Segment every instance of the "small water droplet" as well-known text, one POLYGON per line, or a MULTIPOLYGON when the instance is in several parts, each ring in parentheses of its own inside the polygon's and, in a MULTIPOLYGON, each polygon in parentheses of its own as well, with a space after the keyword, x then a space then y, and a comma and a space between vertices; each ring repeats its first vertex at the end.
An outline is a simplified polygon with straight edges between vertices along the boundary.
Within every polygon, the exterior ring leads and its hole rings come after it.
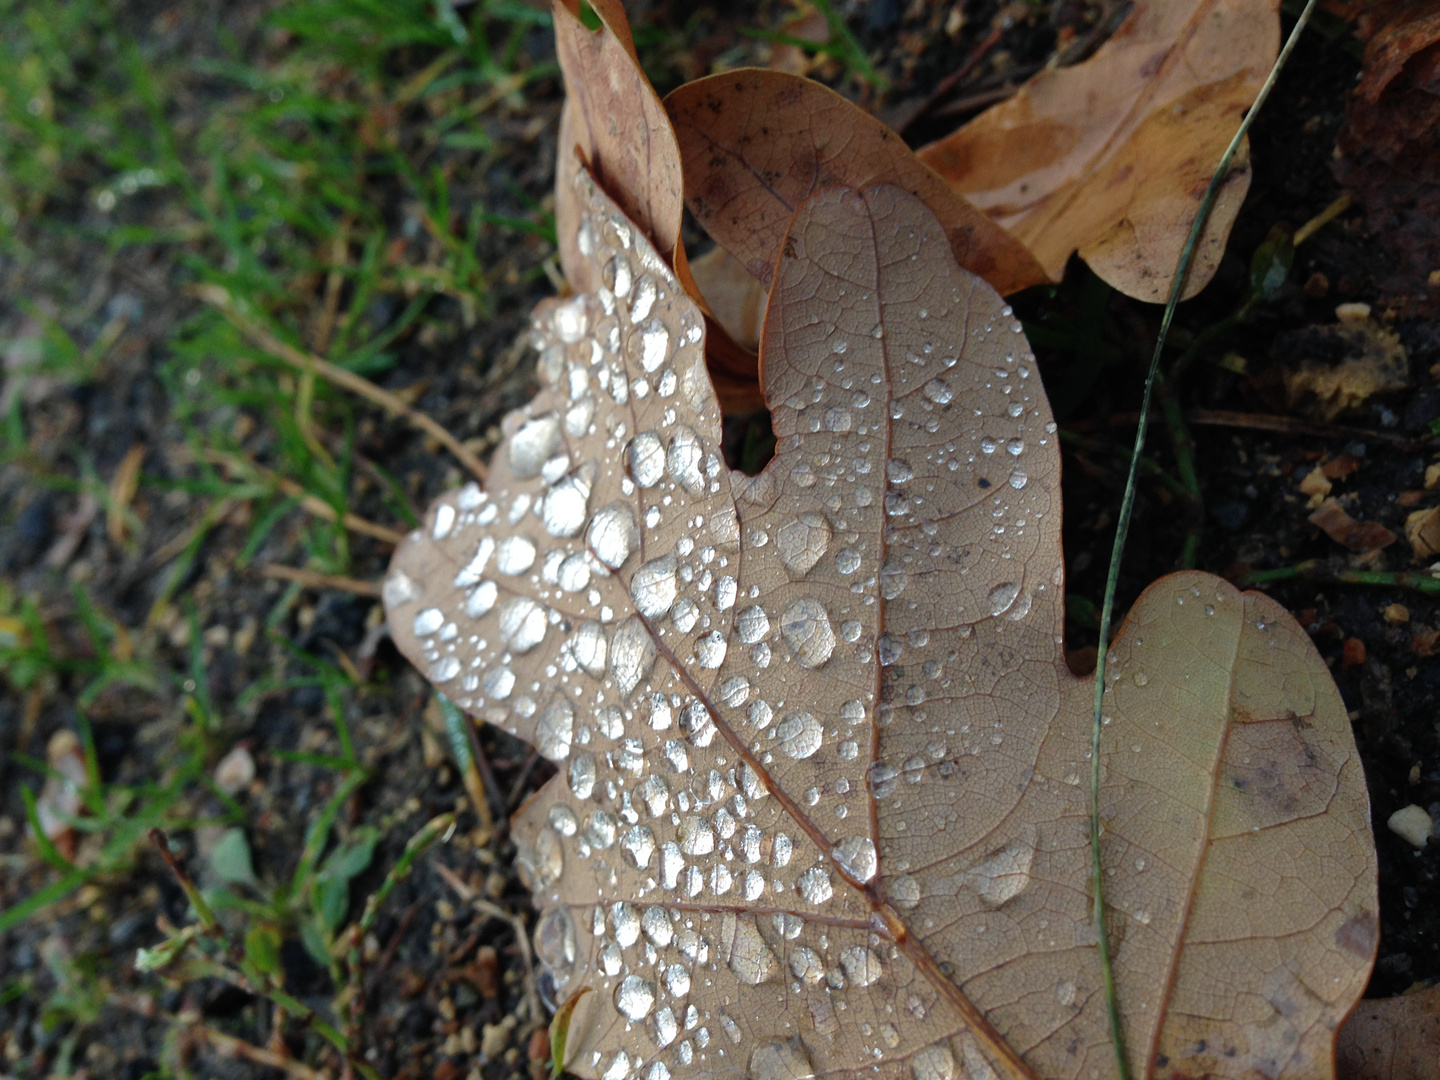
POLYGON ((804 871, 797 879, 796 886, 803 899, 809 904, 818 905, 825 903, 833 896, 833 888, 828 871, 818 866, 804 871))
POLYGON ((850 876, 863 883, 871 880, 875 875, 877 867, 876 851, 873 842, 867 837, 846 837, 838 842, 833 849, 833 854, 839 864, 850 876))
POLYGON ((805 598, 793 602, 783 612, 780 622, 781 634, 799 663, 806 668, 818 668, 828 660, 834 651, 836 638, 824 606, 817 599, 805 598))
POLYGON ((992 615, 999 616, 1008 610, 1014 603, 1019 594, 1020 584, 1007 582, 995 586, 989 593, 990 610, 992 615))

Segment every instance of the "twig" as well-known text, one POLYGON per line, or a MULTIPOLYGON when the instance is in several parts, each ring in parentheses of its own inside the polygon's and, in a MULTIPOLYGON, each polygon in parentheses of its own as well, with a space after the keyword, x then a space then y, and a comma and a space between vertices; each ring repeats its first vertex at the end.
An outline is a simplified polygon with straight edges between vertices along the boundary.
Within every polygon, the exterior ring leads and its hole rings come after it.
POLYGON ((297 482, 251 461, 225 452, 207 448, 202 454, 204 460, 225 466, 239 472, 252 472, 267 482, 273 484, 288 496, 300 499, 301 508, 311 515, 333 523, 340 521, 347 529, 396 546, 404 540, 404 534, 349 512, 338 518, 334 507, 307 491, 297 482))
POLYGON ((305 569, 291 567, 278 564, 268 564, 261 569, 262 576, 294 582, 308 588, 323 590, 339 590, 362 596, 378 598, 380 594, 380 587, 375 582, 362 580, 344 576, 328 575, 305 569))
POLYGON ((1297 247, 1317 231, 1349 209, 1353 202, 1351 194, 1347 191, 1336 199, 1317 215, 1305 223, 1297 229, 1292 239, 1293 246, 1297 247))
POLYGON ((1218 410, 1196 409, 1188 412, 1188 419, 1192 424, 1204 426, 1219 426, 1270 431, 1286 435, 1316 437, 1329 439, 1344 438, 1385 442, 1403 446, 1425 441, 1413 439, 1402 434, 1355 427, 1302 420, 1284 416, 1218 410))
POLYGON ((205 933, 212 936, 220 933, 220 927, 215 915, 186 869, 170 850, 167 835, 157 827, 149 830, 147 835, 157 849, 194 909, 205 933))
POLYGON ((1094 921, 1111 1036, 1120 1080, 1130 1080, 1131 1072, 1124 1039, 1108 934, 1104 893, 1105 874, 1102 861, 1100 803, 1101 771, 1100 749, 1109 636, 1123 555, 1135 501, 1139 460, 1143 454, 1152 398, 1170 325, 1184 288, 1206 220, 1235 155, 1251 125, 1261 109, 1309 19, 1317 0, 1308 0, 1253 103, 1220 160, 1199 205, 1174 274, 1144 388, 1131 465, 1117 522, 1100 620, 1091 732, 1090 791, 1090 838, 1094 921))
POLYGON ((1429 594, 1440 595, 1440 579, 1425 572, 1397 572, 1342 570, 1329 567, 1319 560, 1308 560, 1293 566, 1246 573, 1234 582, 1239 588, 1278 582, 1300 580, 1329 584, 1350 584, 1408 589, 1429 594))
POLYGON ((290 1076, 303 1080, 331 1080, 330 1074, 310 1067, 295 1059, 258 1046, 216 1030, 206 1025, 197 1023, 187 1027, 188 1031, 205 1039, 222 1055, 249 1060, 258 1064, 281 1070, 290 1076))
POLYGON ((487 467, 452 435, 431 418, 407 405, 394 395, 356 374, 288 344, 275 337, 271 332, 237 310, 228 292, 219 286, 202 284, 195 289, 201 299, 215 307, 260 349, 303 372, 314 372, 333 384, 367 399, 404 419, 435 439, 448 450, 477 478, 484 482, 488 473, 487 467))
POLYGON ((1003 21, 997 21, 989 33, 975 48, 961 65, 953 72, 941 80, 913 114, 900 126, 898 133, 902 135, 919 120, 926 116, 971 73, 1000 41, 1007 27, 1003 21))

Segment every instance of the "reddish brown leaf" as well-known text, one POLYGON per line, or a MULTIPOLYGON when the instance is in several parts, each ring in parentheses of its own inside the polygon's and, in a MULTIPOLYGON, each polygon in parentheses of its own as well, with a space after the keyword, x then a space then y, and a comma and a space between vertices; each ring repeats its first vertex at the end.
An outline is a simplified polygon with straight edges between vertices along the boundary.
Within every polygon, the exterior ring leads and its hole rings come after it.
POLYGON ((1005 294, 1048 279, 1024 246, 947 188, 945 182, 912 154, 897 134, 873 117, 823 85, 785 72, 747 69, 701 79, 681 87, 665 98, 681 147, 687 205, 704 228, 768 288, 785 231, 797 207, 813 193, 832 183, 860 187, 875 183, 895 183, 918 197, 942 222, 958 262, 1005 294))
MULTIPOLYGON (((1072 67, 1042 71, 1010 98, 918 153, 960 193, 990 214, 1027 245, 1055 281, 1076 250, 1098 275, 1128 296, 1163 303, 1201 197, 1222 154, 1275 59, 1279 47, 1278 0, 1140 0, 1114 35, 1088 60, 1072 67)), ((1243 149, 1211 213, 1184 294, 1196 294, 1212 278, 1251 178, 1243 149)))
POLYGON ((1309 516, 1307 520, 1325 532, 1331 539, 1352 551, 1361 552, 1383 549, 1393 543, 1397 538, 1393 532, 1379 523, 1357 521, 1348 514, 1335 498, 1327 498, 1309 516))

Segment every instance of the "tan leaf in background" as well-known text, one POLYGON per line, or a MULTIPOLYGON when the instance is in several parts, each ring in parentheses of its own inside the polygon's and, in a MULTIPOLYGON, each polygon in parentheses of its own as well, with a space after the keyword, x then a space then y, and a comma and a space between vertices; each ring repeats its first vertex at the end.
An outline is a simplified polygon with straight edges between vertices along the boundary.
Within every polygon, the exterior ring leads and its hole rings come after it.
MULTIPOLYGON (((703 369, 700 314, 653 249, 582 173, 576 178, 581 250, 627 285, 537 309, 542 393, 509 419, 484 492, 473 485, 442 498, 397 553, 383 591, 395 642, 459 706, 531 742, 561 770, 513 822, 521 867, 541 909, 534 942, 560 999, 588 985, 571 1024, 566 1066, 583 1077, 701 1077, 1112 1077, 1115 1073, 1091 914, 1088 761, 1093 684, 1065 668, 1058 442, 1021 327, 995 291, 956 265, 946 232, 922 203, 898 188, 824 189, 802 204, 784 242, 764 327, 762 364, 778 442, 774 460, 755 478, 730 471, 721 460, 719 410, 703 369)), ((1375 866, 1363 777, 1342 700, 1307 636, 1276 603, 1189 572, 1160 580, 1138 600, 1113 648, 1102 750, 1102 851, 1120 1007, 1136 1076, 1329 1077, 1335 1028, 1363 989, 1377 941, 1375 866)))
MULTIPOLYGON (((1279 47, 1278 0, 1140 0, 1114 35, 1087 62, 1036 74, 1015 95, 917 153, 955 189, 1024 241, 1054 281, 1060 279, 1070 255, 1076 250, 1099 276, 1128 296, 1163 303, 1198 204, 1222 154, 1275 59, 1279 47)), ((1186 297, 1196 294, 1212 277, 1249 184, 1248 151, 1243 147, 1210 215, 1187 284, 1186 297)))
POLYGON ((696 80, 673 91, 664 101, 675 126, 684 165, 686 203, 700 224, 763 284, 769 285, 782 238, 797 207, 814 192, 834 183, 860 187, 875 183, 894 183, 919 198, 941 220, 958 261, 1004 294, 1048 279, 1029 251, 981 212, 954 194, 932 170, 917 160, 898 135, 862 109, 821 84, 785 72, 747 69, 696 80))

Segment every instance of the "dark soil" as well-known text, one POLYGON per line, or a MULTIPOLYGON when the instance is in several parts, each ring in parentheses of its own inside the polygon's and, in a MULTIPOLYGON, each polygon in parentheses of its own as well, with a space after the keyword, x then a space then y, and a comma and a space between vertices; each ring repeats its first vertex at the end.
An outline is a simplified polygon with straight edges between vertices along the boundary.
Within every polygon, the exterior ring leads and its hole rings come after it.
MULTIPOLYGON (((138 246, 114 255, 84 227, 93 209, 81 200, 53 203, 29 240, 39 259, 0 261, 0 336, 12 337, 25 318, 22 299, 44 298, 91 338, 118 313, 130 321, 103 381, 25 403, 26 453, 0 468, 0 579, 36 604, 58 652, 86 659, 96 651, 78 622, 77 590, 119 621, 140 656, 176 678, 154 690, 110 688, 87 707, 104 781, 137 785, 165 771, 198 672, 220 723, 209 762, 240 742, 252 749, 259 772, 240 797, 259 879, 276 884, 293 872, 306 825, 337 785, 335 771, 276 754, 339 752, 322 687, 281 685, 311 670, 263 628, 286 585, 235 567, 250 523, 239 506, 208 536, 165 621, 150 618, 171 558, 156 553, 196 521, 199 500, 142 486, 143 541, 128 546, 107 540, 105 511, 76 526, 83 499, 74 486, 39 484, 36 475, 112 475, 131 445, 145 444, 144 475, 158 483, 195 475, 159 371, 176 324, 194 314, 187 269, 173 254, 138 246), (58 568, 44 557, 68 530, 79 530, 76 553, 58 568)), ((1318 463, 1350 454, 1359 468, 1334 484, 1354 518, 1382 523, 1402 538, 1362 565, 1369 570, 1412 570, 1405 516, 1440 502, 1424 481, 1440 406, 1440 332, 1432 323, 1400 319, 1393 325, 1408 353, 1413 390, 1295 435, 1235 422, 1190 426, 1204 510, 1144 479, 1117 602, 1122 612, 1151 580, 1176 568, 1187 533, 1199 530, 1198 567, 1233 578, 1315 559, 1339 570, 1357 561, 1311 524, 1298 481, 1318 463)), ((158 1068, 169 1038, 190 1038, 165 1018, 184 1013, 262 1047, 271 1035, 262 1001, 213 979, 172 987, 134 970, 135 949, 157 943, 156 916, 186 922, 186 899, 151 849, 132 863, 0 936, 0 992, 0 1025, 1 1073, 43 1077, 69 1061, 93 1075, 140 1079, 158 1068), (65 980, 90 971, 89 1003, 65 980)), ((430 867, 443 862, 477 895, 527 921, 533 916, 503 832, 487 836, 467 809, 457 832, 390 895, 369 942, 365 1040, 382 1077, 529 1076, 534 1049, 516 1014, 526 995, 526 960, 510 922, 477 911, 430 867)), ((1433 658, 1440 618, 1437 596, 1398 588, 1292 582, 1267 587, 1309 630, 1349 707, 1369 783, 1380 858, 1382 939, 1371 996, 1392 995, 1440 973, 1440 841, 1419 852, 1383 826, 1391 812, 1415 802, 1440 818, 1440 669, 1433 658)), ((1091 647, 1124 473, 1118 448, 1128 444, 1160 312, 1101 287, 1077 259, 1062 286, 1030 290, 1013 301, 1024 320, 1073 336, 1073 347, 1036 349, 1062 425, 1087 441, 1065 453, 1065 552, 1072 600, 1067 649, 1091 647)), ((346 705, 359 756, 372 775, 342 809, 340 833, 378 824, 382 838, 370 868, 352 883, 357 910, 426 819, 455 807, 465 792, 426 713, 426 682, 375 634, 376 601, 338 591, 307 591, 273 629, 299 649, 367 677, 346 705)), ((1216 281, 1178 315, 1174 337, 1180 346, 1237 309, 1248 293, 1250 257, 1277 224, 1295 228, 1341 194, 1330 163, 1360 61, 1346 28, 1328 24, 1304 38, 1251 136, 1255 178, 1216 281)), ((1333 323, 1338 302, 1378 302, 1383 266, 1358 207, 1320 230, 1300 248, 1286 285, 1232 333, 1211 343, 1172 391, 1184 408, 1285 417, 1278 369, 1301 358, 1306 328, 1333 323), (1244 358, 1243 374, 1216 363, 1229 352, 1244 358)), ((530 307, 551 290, 534 271, 548 254, 544 244, 487 232, 481 261, 516 269, 494 300, 494 316, 471 326, 437 299, 437 331, 404 340, 402 362, 379 380, 392 390, 423 387, 414 403, 462 439, 494 440, 499 417, 533 393, 532 358, 518 353, 530 307)), ((965 3, 965 24, 953 41, 943 30, 950 4, 872 0, 851 4, 850 24, 895 84, 878 108, 894 118, 909 113, 987 40, 1000 4, 965 3)), ((80 675, 61 670, 26 692, 0 695, 0 910, 46 886, 57 874, 29 854, 21 789, 39 782, 17 755, 43 760, 54 732, 75 728, 80 675)), ((1101 5, 1063 0, 1042 10, 1022 6, 974 70, 906 134, 916 144, 952 129, 969 114, 944 110, 1011 87, 1065 46, 1074 60, 1101 41, 1101 5)), ((782 4, 693 6, 665 0, 628 5, 658 89, 764 52, 741 28, 780 26, 782 4)), ((494 209, 548 196, 561 88, 552 80, 536 83, 496 132, 506 151, 486 175, 454 177, 456 189, 494 209)), ((418 434, 373 412, 354 431, 358 454, 389 469, 417 510, 460 477, 418 434)), ((479 738, 493 781, 491 801, 512 810, 552 773, 530 748, 486 727, 479 738)), ((164 47, 219 56, 222 36, 250 54, 277 46, 244 15, 221 26, 181 9, 164 47)), ((288 992, 325 1014, 335 989, 330 974, 291 939, 281 951, 288 992)), ((300 565, 305 518, 293 513, 271 535, 255 563, 300 565)), ((196 1076, 281 1075, 222 1057, 192 1039, 196 1076)), ((378 580, 389 549, 357 536, 351 575, 378 580)), ((176 852, 200 873, 205 829, 172 829, 176 852)), ((223 801, 197 786, 182 815, 197 820, 224 813, 223 801)), ((1176 461, 1163 422, 1154 425, 1149 453, 1173 474, 1176 461)), ((353 510, 378 522, 391 514, 373 482, 353 510)), ((317 1036, 292 1032, 290 1051, 324 1064, 317 1036)), ((133 22, 140 37, 156 34, 157 12, 137 4, 133 22)), ((832 63, 816 72, 850 93, 857 87, 832 63)))

